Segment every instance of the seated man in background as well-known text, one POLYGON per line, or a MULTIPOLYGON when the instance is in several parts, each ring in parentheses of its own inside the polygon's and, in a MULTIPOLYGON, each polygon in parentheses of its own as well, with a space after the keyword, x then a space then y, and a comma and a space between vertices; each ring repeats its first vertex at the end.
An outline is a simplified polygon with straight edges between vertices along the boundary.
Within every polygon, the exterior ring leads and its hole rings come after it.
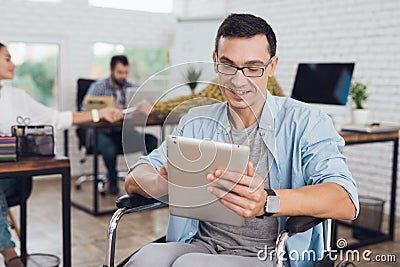
MULTIPOLYGON (((271 252, 277 237, 289 216, 308 216, 338 219, 352 219, 357 216, 359 207, 356 184, 346 164, 345 158, 341 152, 344 142, 335 129, 330 118, 318 109, 289 98, 272 96, 266 88, 269 80, 273 75, 278 63, 276 52, 276 35, 265 19, 248 14, 231 14, 223 21, 218 30, 213 53, 214 70, 218 75, 219 88, 227 101, 210 105, 192 108, 180 121, 173 134, 188 137, 250 146, 250 154, 245 174, 219 169, 203 178, 210 182, 207 191, 216 196, 223 205, 246 219, 245 225, 241 227, 171 216, 166 237, 167 243, 150 243, 134 254, 126 266, 163 266, 167 267, 200 266, 216 267, 231 266, 274 266, 271 255, 264 262, 256 256, 267 248, 271 252)), ((163 145, 135 163, 125 181, 126 193, 137 193, 147 197, 159 197, 168 193, 167 147, 164 141, 163 145)), ((294 235, 287 242, 287 250, 297 252, 300 256, 306 252, 313 252, 319 256, 325 251, 323 225, 319 224, 306 232, 294 235)), ((288 259, 288 255, 281 255, 288 260, 285 265, 306 267, 313 266, 317 258, 288 259)))
MULTIPOLYGON (((74 112, 68 111, 60 112, 49 108, 39 103, 24 91, 22 90, 0 84, 0 136, 5 135, 10 135, 11 126, 17 124, 16 118, 20 116, 24 118, 30 118, 31 124, 52 124, 57 130, 67 128, 73 125, 94 121, 95 117, 112 122, 121 120, 123 115, 120 109, 113 108, 109 108, 91 112, 74 112)), ((11 239, 11 235, 8 229, 7 214, 7 204, 6 197, 11 196, 18 192, 19 184, 17 179, 0 179, 0 253, 3 255, 6 266, 19 267, 23 266, 22 262, 18 258, 14 259, 17 255, 14 248, 15 244, 11 239)), ((4 44, 0 43, 0 80, 12 80, 14 76, 15 65, 12 61, 8 49, 4 44)))
MULTIPOLYGON (((115 104, 117 108, 122 109, 125 107, 126 99, 126 88, 134 86, 127 80, 129 69, 129 63, 127 57, 124 55, 117 55, 112 57, 110 65, 110 77, 93 82, 88 90, 87 96, 113 96, 115 99, 115 104)), ((117 155, 123 152, 122 143, 122 132, 121 128, 114 127, 99 129, 98 144, 98 150, 102 156, 107 169, 107 175, 109 182, 108 193, 116 196, 119 192, 117 181, 117 170, 116 166, 117 162, 117 155)), ((141 151, 145 153, 150 153, 157 145, 157 139, 154 135, 140 133, 132 129, 130 133, 130 139, 135 141, 134 145, 130 147, 130 152, 141 151)))
MULTIPOLYGON (((137 112, 147 114, 152 114, 156 115, 167 116, 172 110, 176 114, 182 115, 188 112, 189 109, 193 107, 211 104, 217 102, 223 102, 227 100, 219 88, 217 81, 218 80, 214 80, 204 89, 200 92, 193 95, 183 96, 163 101, 159 101, 154 103, 143 101, 135 105, 137 112)), ((280 96, 284 96, 281 88, 279 84, 276 80, 274 76, 273 76, 268 79, 267 88, 272 95, 280 96)))

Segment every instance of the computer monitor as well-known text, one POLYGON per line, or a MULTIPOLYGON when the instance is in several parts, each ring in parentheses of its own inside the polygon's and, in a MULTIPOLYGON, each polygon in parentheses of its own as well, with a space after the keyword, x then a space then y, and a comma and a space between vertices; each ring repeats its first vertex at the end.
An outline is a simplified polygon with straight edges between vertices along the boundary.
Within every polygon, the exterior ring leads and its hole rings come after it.
POLYGON ((330 115, 342 114, 347 111, 346 106, 354 67, 354 63, 299 63, 297 71, 295 81, 291 97, 298 100, 315 105, 330 115))

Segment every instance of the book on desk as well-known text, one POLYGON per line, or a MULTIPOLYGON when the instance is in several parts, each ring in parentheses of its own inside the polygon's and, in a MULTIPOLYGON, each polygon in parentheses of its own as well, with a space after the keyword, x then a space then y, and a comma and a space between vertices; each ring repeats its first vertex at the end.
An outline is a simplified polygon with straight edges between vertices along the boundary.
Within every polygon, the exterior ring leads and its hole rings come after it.
POLYGON ((397 131, 400 129, 400 125, 381 123, 371 123, 369 124, 352 124, 342 125, 341 130, 344 131, 352 131, 370 133, 377 133, 390 132, 397 131))

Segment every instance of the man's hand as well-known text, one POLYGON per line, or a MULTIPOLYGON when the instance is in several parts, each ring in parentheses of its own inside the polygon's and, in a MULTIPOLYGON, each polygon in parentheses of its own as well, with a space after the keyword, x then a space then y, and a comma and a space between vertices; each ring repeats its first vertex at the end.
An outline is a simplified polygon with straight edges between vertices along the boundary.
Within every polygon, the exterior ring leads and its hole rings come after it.
POLYGON ((162 178, 166 181, 168 181, 168 169, 167 171, 168 166, 166 162, 165 164, 162 165, 159 172, 159 176, 162 178))
POLYGON ((213 194, 218 197, 220 202, 227 207, 235 212, 239 215, 249 219, 254 217, 263 215, 265 212, 265 203, 267 194, 264 189, 264 180, 254 172, 253 164, 249 161, 247 168, 247 174, 245 175, 235 172, 221 170, 217 170, 213 173, 209 173, 207 176, 208 181, 213 182, 214 186, 207 187, 208 192, 213 194), (230 190, 227 192, 217 187, 222 187, 230 190))
POLYGON ((115 108, 104 108, 99 110, 99 115, 101 119, 105 119, 107 121, 111 123, 121 120, 123 118, 123 114, 121 109, 115 108))
POLYGON ((145 100, 140 102, 135 105, 136 111, 136 112, 141 113, 148 115, 151 113, 153 107, 153 103, 151 103, 145 100))

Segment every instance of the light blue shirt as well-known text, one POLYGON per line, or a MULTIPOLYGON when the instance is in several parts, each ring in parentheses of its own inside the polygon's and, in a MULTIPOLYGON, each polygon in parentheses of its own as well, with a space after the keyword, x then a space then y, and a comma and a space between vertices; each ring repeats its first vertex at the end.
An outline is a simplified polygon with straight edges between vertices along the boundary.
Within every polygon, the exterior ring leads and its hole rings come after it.
MULTIPOLYGON (((268 150, 268 161, 270 173, 270 184, 272 189, 292 189, 310 185, 331 182, 341 185, 348 193, 356 208, 358 215, 359 205, 356 184, 346 164, 346 159, 341 152, 344 146, 344 141, 336 131, 331 120, 327 115, 316 108, 290 98, 272 96, 267 90, 267 100, 264 106, 259 122, 259 133, 262 137, 268 150)), ((226 102, 193 108, 181 119, 179 125, 174 129, 173 134, 183 136, 225 142, 231 128, 228 118, 227 111, 228 106, 226 102)), ((287 252, 294 251, 300 252, 307 251, 314 251, 319 258, 325 249, 325 244, 322 223, 303 233, 297 234, 289 238, 287 245, 287 252)), ((167 242, 175 241, 190 243, 198 231, 199 221, 175 216, 170 216, 167 234, 167 242)), ((158 170, 167 161, 166 154, 166 144, 164 141, 161 146, 147 156, 143 156, 131 168, 144 163, 150 164, 158 170)), ((290 266, 313 266, 312 262, 302 261, 301 260, 290 260, 290 266)), ((279 217, 279 233, 283 230, 287 217, 279 217)))

